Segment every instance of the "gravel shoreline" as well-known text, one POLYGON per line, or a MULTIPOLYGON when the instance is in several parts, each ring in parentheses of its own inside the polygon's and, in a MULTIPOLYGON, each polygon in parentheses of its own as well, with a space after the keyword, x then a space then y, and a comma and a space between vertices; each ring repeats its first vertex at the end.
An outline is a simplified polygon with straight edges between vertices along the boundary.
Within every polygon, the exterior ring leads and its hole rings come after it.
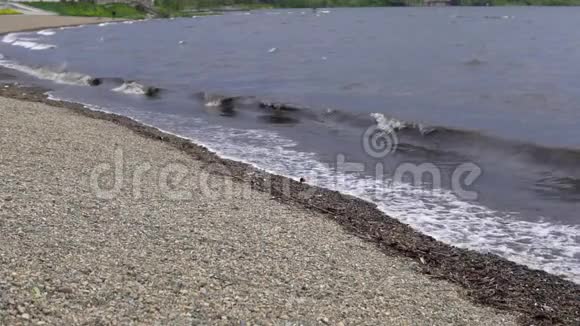
MULTIPOLYGON (((557 276, 527 268, 494 255, 487 255, 446 245, 416 231, 379 211, 373 204, 335 192, 317 188, 278 176, 271 175, 242 163, 223 159, 204 148, 182 138, 167 134, 124 117, 90 110, 79 104, 48 100, 40 89, 9 85, 0 87, 0 97, 9 97, 34 102, 41 102, 57 107, 68 108, 72 116, 80 115, 98 120, 104 120, 127 128, 137 135, 174 147, 202 166, 210 169, 212 175, 227 177, 238 183, 267 194, 269 199, 292 207, 296 210, 308 210, 319 213, 340 225, 346 232, 374 245, 389 259, 410 258, 415 262, 407 262, 415 267, 415 271, 428 276, 433 280, 439 280, 460 285, 462 292, 471 302, 502 310, 518 316, 518 323, 522 325, 578 325, 580 321, 580 286, 557 276), (315 193, 307 201, 301 199, 304 192, 315 193)), ((100 131, 99 139, 106 133, 100 131)), ((14 137, 9 134, 2 138, 14 137)), ((419 277, 419 273, 411 278, 419 277)))
POLYGON ((421 272, 422 264, 405 257, 384 255, 378 248, 343 229, 325 214, 261 190, 230 175, 211 172, 230 170, 216 168, 222 161, 208 161, 209 152, 194 145, 198 153, 179 149, 162 134, 149 138, 118 125, 120 120, 88 119, 85 112, 0 97, 0 272, 0 324, 134 324, 311 325, 389 325, 418 324, 441 325, 516 325, 516 314, 474 304, 467 299, 467 291, 446 281, 432 279, 421 272), (100 171, 99 184, 106 189, 114 188, 115 175, 98 167, 106 163, 116 167, 115 158, 119 151, 123 154, 121 188, 109 199, 99 198, 92 182, 95 171, 100 171), (185 181, 174 184, 171 176, 168 191, 157 182, 171 163, 187 168, 185 181), (178 200, 166 194, 184 190, 190 195, 178 200), (130 176, 143 170, 138 187, 130 176))

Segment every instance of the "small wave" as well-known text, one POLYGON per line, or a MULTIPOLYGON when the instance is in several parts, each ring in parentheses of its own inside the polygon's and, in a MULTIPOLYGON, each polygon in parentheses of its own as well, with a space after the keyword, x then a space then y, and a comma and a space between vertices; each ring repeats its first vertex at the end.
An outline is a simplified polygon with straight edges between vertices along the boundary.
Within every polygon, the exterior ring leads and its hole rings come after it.
POLYGON ((37 39, 28 37, 22 37, 23 33, 11 33, 3 36, 2 42, 7 43, 12 45, 26 48, 32 50, 45 50, 57 47, 54 45, 50 44, 36 43, 37 39))
POLYGON ((389 133, 395 131, 399 131, 409 129, 413 129, 418 131, 422 135, 426 135, 436 130, 438 128, 429 127, 422 125, 424 124, 406 122, 393 118, 388 117, 381 113, 371 113, 370 115, 376 122, 378 127, 384 131, 389 133))
POLYGON ((540 167, 548 167, 552 169, 568 171, 575 174, 579 172, 578 165, 580 158, 580 150, 572 148, 552 147, 510 139, 506 139, 472 130, 466 130, 437 126, 429 126, 418 123, 404 121, 392 118, 380 113, 372 113, 372 117, 379 128, 389 131, 395 131, 406 139, 413 139, 417 146, 427 149, 441 150, 440 144, 444 144, 445 152, 452 152, 463 156, 485 158, 490 157, 489 153, 494 153, 509 157, 515 161, 530 163, 540 167))
POLYGON ((260 104, 260 107, 274 110, 279 111, 287 111, 291 112, 294 111, 307 110, 306 108, 302 108, 296 105, 289 104, 276 102, 262 101, 260 101, 259 106, 260 104))
POLYGON ((205 103, 206 106, 211 107, 218 107, 222 105, 224 101, 219 99, 217 100, 209 101, 205 103))
POLYGON ((504 16, 489 15, 488 16, 484 16, 485 19, 514 19, 515 17, 516 16, 502 15, 504 16))
POLYGON ((57 33, 53 30, 49 29, 45 30, 42 30, 37 32, 37 34, 45 36, 51 36, 56 34, 57 33))
POLYGON ((322 123, 324 119, 318 111, 292 104, 263 101, 258 101, 258 105, 262 110, 266 110, 266 114, 260 117, 260 121, 278 124, 285 124, 290 123, 294 124, 303 121, 322 123))
POLYGON ((19 71, 26 74, 40 79, 52 81, 61 84, 76 85, 85 86, 89 85, 92 78, 89 76, 84 74, 53 69, 44 67, 36 68, 22 65, 12 61, 2 59, 0 62, 0 66, 19 71))
POLYGON ((145 95, 150 97, 154 97, 160 94, 161 89, 156 87, 146 86, 138 83, 134 81, 127 81, 118 87, 114 88, 113 91, 133 95, 145 95))
POLYGON ((99 27, 103 27, 111 25, 114 25, 118 23, 112 22, 106 22, 98 24, 99 27))
POLYGON ((94 78, 89 75, 75 72, 69 72, 60 67, 59 69, 44 67, 32 67, 20 64, 11 60, 7 60, 0 54, 0 66, 18 71, 43 80, 49 80, 61 84, 84 86, 98 86, 104 83, 121 84, 112 90, 118 92, 127 94, 144 95, 151 97, 157 97, 162 89, 155 87, 145 86, 133 81, 125 82, 120 78, 94 78))
POLYGON ((20 34, 22 33, 11 33, 7 34, 3 37, 2 42, 7 43, 12 43, 17 40, 18 40, 20 34))
POLYGON ((280 102, 272 102, 249 96, 229 96, 210 94, 202 92, 197 94, 198 99, 202 101, 208 107, 236 109, 243 106, 247 110, 258 108, 266 111, 267 114, 291 118, 296 122, 300 121, 329 124, 358 129, 365 129, 374 124, 386 132, 396 132, 406 144, 429 151, 443 151, 448 154, 453 153, 462 157, 481 157, 482 153, 496 153, 509 156, 522 162, 531 163, 540 166, 549 166, 554 168, 577 169, 577 164, 580 160, 580 151, 576 149, 549 147, 515 140, 506 139, 472 130, 464 130, 438 126, 433 126, 422 123, 406 121, 389 116, 383 113, 360 113, 331 109, 322 110, 298 105, 280 102))
POLYGON ((140 95, 144 95, 145 93, 145 86, 142 85, 135 82, 125 82, 120 86, 116 88, 113 89, 113 91, 118 92, 129 94, 140 95))
POLYGON ((32 50, 45 50, 55 48, 57 46, 50 44, 37 43, 32 41, 27 41, 19 40, 12 43, 13 46, 18 46, 26 48, 32 50))
POLYGON ((82 28, 83 27, 87 25, 77 25, 75 26, 64 26, 59 28, 59 30, 66 30, 82 28))
POLYGON ((409 127, 406 123, 396 119, 388 118, 383 114, 377 113, 371 113, 371 117, 372 117, 376 120, 377 124, 378 127, 382 130, 389 133, 403 129, 409 127))
POLYGON ((92 78, 89 82, 90 86, 98 86, 104 84, 122 85, 125 81, 121 78, 111 77, 99 77, 95 78, 92 78))
POLYGON ((208 108, 214 109, 221 114, 219 115, 230 117, 237 115, 237 108, 244 107, 253 102, 253 98, 249 97, 237 96, 223 96, 209 93, 205 92, 201 92, 194 95, 208 108))

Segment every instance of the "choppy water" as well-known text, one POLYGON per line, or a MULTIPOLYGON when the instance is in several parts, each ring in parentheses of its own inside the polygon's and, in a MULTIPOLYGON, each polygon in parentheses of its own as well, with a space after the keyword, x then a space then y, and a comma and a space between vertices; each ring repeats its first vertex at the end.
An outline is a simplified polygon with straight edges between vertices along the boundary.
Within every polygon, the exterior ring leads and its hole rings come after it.
POLYGON ((24 80, 52 87, 52 96, 94 105, 105 110, 130 116, 158 128, 190 138, 227 157, 248 162, 266 170, 293 177, 373 201, 388 214, 436 238, 455 245, 498 254, 515 261, 566 276, 580 283, 580 133, 580 81, 574 68, 580 57, 580 33, 576 23, 580 8, 388 8, 261 11, 220 16, 107 24, 5 35, 0 43, 0 65, 20 71, 24 80), (340 160, 359 164, 356 171, 341 170, 340 160), (406 171, 421 172, 419 167, 433 172, 414 179, 406 171))

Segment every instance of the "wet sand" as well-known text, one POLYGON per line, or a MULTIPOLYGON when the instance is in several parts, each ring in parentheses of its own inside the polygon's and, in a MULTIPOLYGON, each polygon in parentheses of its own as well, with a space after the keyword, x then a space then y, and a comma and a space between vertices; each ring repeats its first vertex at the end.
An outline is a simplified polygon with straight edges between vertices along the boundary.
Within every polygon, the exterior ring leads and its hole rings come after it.
POLYGON ((38 16, 15 15, 13 16, 2 16, 0 20, 0 34, 4 33, 29 30, 77 25, 99 23, 109 21, 112 19, 97 17, 77 17, 55 16, 38 16))

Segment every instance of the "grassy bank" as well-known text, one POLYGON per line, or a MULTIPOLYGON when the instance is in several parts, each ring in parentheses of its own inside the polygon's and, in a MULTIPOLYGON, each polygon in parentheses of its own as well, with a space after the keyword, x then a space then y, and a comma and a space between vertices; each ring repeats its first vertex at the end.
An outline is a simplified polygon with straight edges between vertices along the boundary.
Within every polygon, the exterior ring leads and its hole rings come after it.
POLYGON ((15 10, 8 8, 4 8, 6 9, 0 9, 0 15, 17 15, 21 14, 21 13, 15 10))
POLYGON ((114 12, 116 18, 139 19, 144 18, 146 14, 132 6, 125 4, 115 4, 99 5, 90 3, 78 2, 28 2, 27 5, 41 9, 54 12, 60 15, 67 16, 101 17, 112 17, 114 12))
MULTIPOLYGON (((377 7, 400 6, 421 6, 424 0, 254 0, 256 1, 248 0, 156 0, 156 7, 173 12, 177 12, 194 9, 200 10, 207 9, 236 9, 243 10, 277 8, 313 8, 336 7, 377 7)), ((524 6, 528 5, 541 6, 576 6, 580 5, 580 0, 452 0, 453 4, 459 6, 504 6, 509 5, 524 6)))
POLYGON ((463 6, 484 6, 488 5, 493 6, 580 6, 580 0, 460 0, 456 5, 463 6))
MULTIPOLYGON (((155 10, 160 17, 171 17, 214 14, 219 11, 288 8, 313 8, 336 7, 379 7, 402 6, 419 6, 423 5, 423 0, 253 0, 155 0, 155 10)), ((146 17, 146 12, 126 4, 115 4, 99 5, 81 2, 28 2, 27 4, 41 9, 68 16, 103 17, 112 17, 114 11, 117 18, 138 19, 146 17)), ((580 6, 580 0, 452 0, 453 5, 464 6, 507 6, 511 5, 522 6, 530 5, 539 6, 580 6)), ((16 14, 17 12, 10 13, 0 9, 0 14, 16 14)))
MULTIPOLYGON (((191 9, 235 9, 242 10, 261 9, 284 8, 311 8, 334 7, 370 7, 393 6, 397 6, 405 4, 405 0, 262 0, 258 1, 244 0, 156 0, 156 6, 160 8, 165 8, 177 11, 191 9)), ((410 0, 414 3, 417 0, 410 0)))

